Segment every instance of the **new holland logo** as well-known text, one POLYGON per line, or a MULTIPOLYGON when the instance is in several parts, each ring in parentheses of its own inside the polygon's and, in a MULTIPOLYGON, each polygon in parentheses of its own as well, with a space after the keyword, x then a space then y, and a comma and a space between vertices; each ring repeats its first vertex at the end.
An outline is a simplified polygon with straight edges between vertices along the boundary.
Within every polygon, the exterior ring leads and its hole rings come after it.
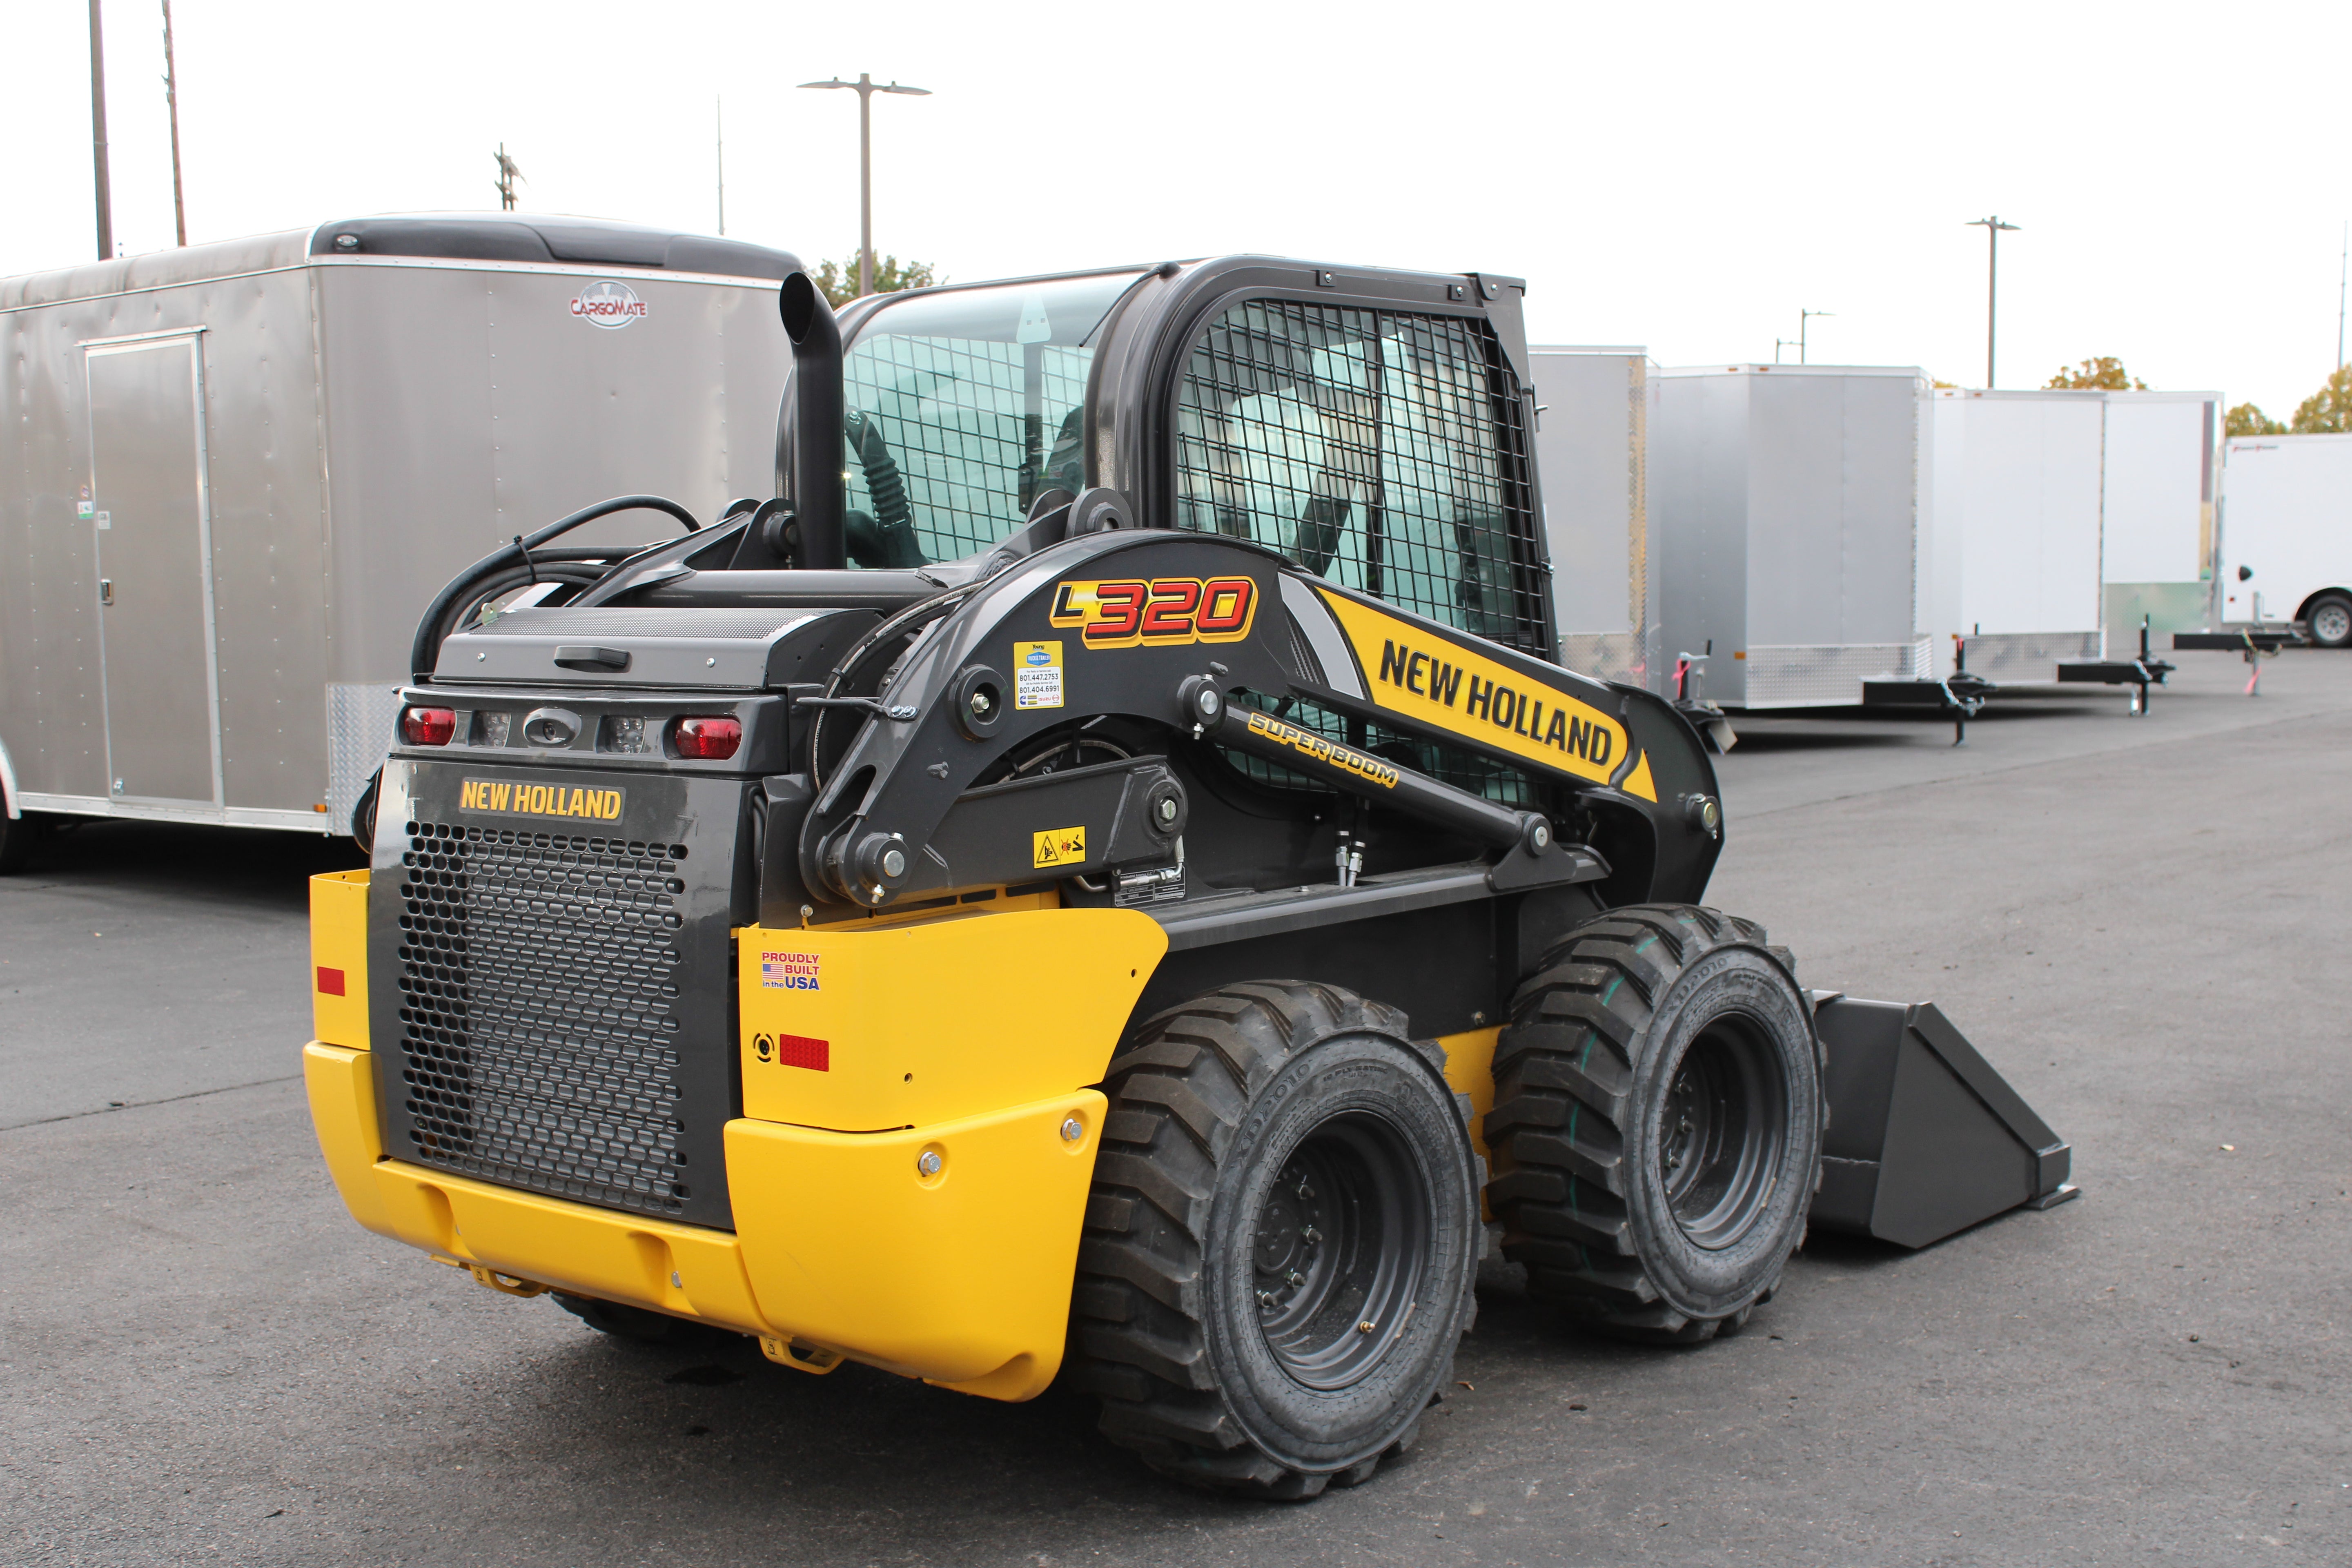
POLYGON ((495 780, 464 780, 460 785, 460 810, 498 814, 618 821, 625 808, 625 791, 620 789, 587 788, 495 780))
POLYGON ((598 328, 620 329, 648 314, 648 307, 627 284, 615 280, 601 280, 587 285, 571 302, 571 313, 598 328))

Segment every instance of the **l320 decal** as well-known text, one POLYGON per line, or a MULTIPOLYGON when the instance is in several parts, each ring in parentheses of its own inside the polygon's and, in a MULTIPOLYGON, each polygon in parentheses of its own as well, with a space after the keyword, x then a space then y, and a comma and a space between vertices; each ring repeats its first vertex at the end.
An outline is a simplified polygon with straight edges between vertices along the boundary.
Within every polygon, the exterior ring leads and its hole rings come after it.
POLYGON ((1255 615, 1256 584, 1249 576, 1231 576, 1210 579, 1168 578, 1063 582, 1057 584, 1049 618, 1056 628, 1077 628, 1082 647, 1092 649, 1240 641, 1248 636, 1255 615))

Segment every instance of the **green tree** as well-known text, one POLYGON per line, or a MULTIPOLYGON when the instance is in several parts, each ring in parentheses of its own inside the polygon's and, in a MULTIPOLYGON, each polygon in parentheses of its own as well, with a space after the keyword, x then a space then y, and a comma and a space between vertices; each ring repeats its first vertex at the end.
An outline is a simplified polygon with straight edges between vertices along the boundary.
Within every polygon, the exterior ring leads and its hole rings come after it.
POLYGON ((2231 437, 2271 436, 2287 434, 2287 426, 2268 416, 2254 404, 2248 402, 2231 407, 2225 415, 2225 434, 2231 437))
POLYGON ((2352 433, 2352 363, 2339 366, 2320 389, 2298 406, 2292 419, 2291 431, 2297 434, 2352 433))
POLYGON ((2120 359, 2114 356, 2102 356, 2097 358, 2086 358, 2075 367, 2060 369, 2045 385, 2053 389, 2147 390, 2146 383, 2127 374, 2120 359))
MULTIPOLYGON (((902 263, 895 256, 882 255, 876 257, 873 279, 876 295, 933 286, 946 281, 934 264, 910 261, 902 263)), ((838 310, 857 298, 859 257, 855 253, 839 264, 830 261, 820 262, 814 278, 832 306, 838 310)))

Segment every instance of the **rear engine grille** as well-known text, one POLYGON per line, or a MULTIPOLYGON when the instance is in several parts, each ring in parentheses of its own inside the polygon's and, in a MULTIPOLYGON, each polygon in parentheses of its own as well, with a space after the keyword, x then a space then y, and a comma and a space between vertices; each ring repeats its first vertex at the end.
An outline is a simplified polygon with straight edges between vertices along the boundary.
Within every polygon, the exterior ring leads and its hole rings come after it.
POLYGON ((677 985, 684 846, 412 822, 402 898, 400 962, 403 1080, 414 1157, 422 1163, 557 1196, 655 1215, 677 1215, 689 1196, 678 1116, 677 985))

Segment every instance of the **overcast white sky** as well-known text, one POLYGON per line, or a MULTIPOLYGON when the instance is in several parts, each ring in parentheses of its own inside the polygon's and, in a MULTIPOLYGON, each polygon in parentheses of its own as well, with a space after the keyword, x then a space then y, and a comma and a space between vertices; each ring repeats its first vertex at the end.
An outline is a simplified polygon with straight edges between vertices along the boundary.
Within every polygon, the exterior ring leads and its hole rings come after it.
MULTIPOLYGON (((877 245, 968 280, 1112 261, 1254 249, 1342 261, 1525 274, 1538 342, 1644 344, 1664 363, 1767 359, 1811 307, 1815 363, 1915 363, 1969 385, 1984 378, 1985 236, 1964 221, 1994 213, 2023 226, 2001 246, 2001 384, 2039 384, 2063 362, 2115 353, 2156 387, 2215 388, 2283 416, 2328 374, 2336 352, 2339 247, 2352 196, 2346 135, 2352 5, 1827 5, 1058 4, 586 4, 179 0, 174 12, 191 238, 198 242, 374 212, 493 206, 491 150, 502 140, 525 171, 524 206, 707 229, 714 226, 713 96, 726 99, 728 232, 819 258, 856 247, 856 98, 793 85, 861 69, 934 89, 935 97, 877 99, 877 245)), ((7 87, 0 106, 0 276, 68 264, 94 254, 84 0, 6 0, 7 87)), ((158 0, 105 0, 116 235, 133 252, 173 241, 158 0)))

